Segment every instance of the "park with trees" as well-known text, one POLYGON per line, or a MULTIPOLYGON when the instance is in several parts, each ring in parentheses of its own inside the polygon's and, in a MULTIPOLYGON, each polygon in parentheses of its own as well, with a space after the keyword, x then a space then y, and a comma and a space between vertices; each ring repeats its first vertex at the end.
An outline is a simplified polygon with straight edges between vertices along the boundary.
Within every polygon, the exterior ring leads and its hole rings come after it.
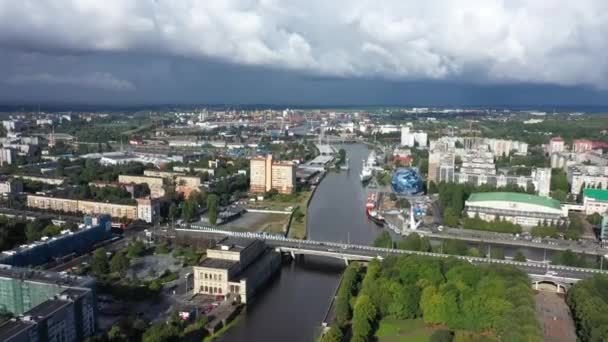
POLYGON ((576 325, 578 338, 583 342, 608 341, 608 276, 602 275, 597 275, 592 278, 583 280, 575 284, 568 292, 566 297, 566 301, 572 313, 576 325))
POLYGON ((526 274, 512 267, 504 266, 476 266, 454 259, 441 260, 433 258, 417 256, 401 256, 371 261, 366 269, 356 263, 351 264, 346 270, 336 298, 336 323, 321 338, 322 342, 339 341, 350 333, 351 341, 385 341, 400 340, 405 336, 418 337, 414 340, 447 341, 542 341, 542 331, 536 317, 533 294, 526 274))

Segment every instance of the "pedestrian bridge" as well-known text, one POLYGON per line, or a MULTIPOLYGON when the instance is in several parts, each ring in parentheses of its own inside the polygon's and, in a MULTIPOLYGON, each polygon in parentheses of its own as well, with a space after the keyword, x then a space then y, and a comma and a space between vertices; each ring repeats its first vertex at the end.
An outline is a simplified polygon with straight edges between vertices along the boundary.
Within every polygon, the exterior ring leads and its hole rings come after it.
POLYGON ((287 238, 281 235, 277 235, 262 233, 236 232, 228 231, 202 225, 193 224, 191 225, 182 225, 175 230, 183 232, 196 233, 207 238, 218 238, 229 236, 247 239, 259 239, 263 240, 277 251, 294 257, 298 255, 307 255, 332 258, 342 260, 347 264, 352 261, 369 261, 375 259, 382 259, 389 256, 408 255, 416 255, 440 258, 454 258, 466 261, 476 265, 492 264, 497 265, 510 265, 518 268, 530 275, 534 286, 538 288, 544 284, 553 284, 558 290, 562 289, 564 293, 567 288, 579 280, 591 277, 596 274, 608 274, 608 271, 596 269, 556 265, 540 262, 521 262, 517 261, 445 254, 376 247, 371 246, 339 243, 327 241, 301 240, 287 238))

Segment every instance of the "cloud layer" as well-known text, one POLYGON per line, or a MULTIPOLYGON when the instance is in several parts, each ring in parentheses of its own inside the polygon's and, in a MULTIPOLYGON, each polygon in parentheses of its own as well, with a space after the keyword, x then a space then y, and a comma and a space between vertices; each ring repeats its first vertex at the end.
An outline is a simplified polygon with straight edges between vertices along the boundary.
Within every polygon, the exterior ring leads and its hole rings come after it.
MULTIPOLYGON (((417 1, 395 0, 204 0, 71 0, 0 0, 0 46, 56 54, 91 52, 139 52, 195 58, 212 58, 237 64, 258 65, 297 70, 318 76, 361 77, 377 77, 393 79, 470 79, 480 83, 540 82, 564 85, 589 85, 606 89, 608 84, 608 1, 602 0, 467 0, 455 1, 435 0, 417 1)), ((112 87, 130 87, 111 75, 101 73, 65 80, 69 83, 91 80, 112 87)), ((58 79, 52 75, 30 75, 49 81, 58 79)))
POLYGON ((100 89, 118 91, 128 91, 135 90, 135 86, 129 81, 120 79, 109 73, 103 72, 93 72, 89 73, 76 75, 64 74, 58 75, 47 73, 25 74, 20 74, 14 75, 5 80, 6 83, 16 85, 31 85, 36 83, 51 85, 62 85, 100 89))

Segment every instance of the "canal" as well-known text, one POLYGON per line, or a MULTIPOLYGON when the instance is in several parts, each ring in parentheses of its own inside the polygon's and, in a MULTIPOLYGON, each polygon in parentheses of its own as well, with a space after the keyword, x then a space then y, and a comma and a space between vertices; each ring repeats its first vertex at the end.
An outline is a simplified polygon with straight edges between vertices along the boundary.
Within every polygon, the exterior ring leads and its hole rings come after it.
MULTIPOLYGON (((284 265, 281 272, 261 294, 257 296, 234 326, 225 333, 219 340, 223 342, 252 341, 275 341, 308 342, 313 341, 320 329, 320 325, 345 265, 337 260, 301 256, 295 261, 284 265)), ((364 209, 367 193, 361 185, 359 177, 363 161, 370 152, 365 145, 358 144, 344 146, 350 161, 350 170, 328 173, 311 200, 308 211, 308 235, 309 239, 338 241, 362 244, 369 244, 382 231, 366 219, 364 209)))

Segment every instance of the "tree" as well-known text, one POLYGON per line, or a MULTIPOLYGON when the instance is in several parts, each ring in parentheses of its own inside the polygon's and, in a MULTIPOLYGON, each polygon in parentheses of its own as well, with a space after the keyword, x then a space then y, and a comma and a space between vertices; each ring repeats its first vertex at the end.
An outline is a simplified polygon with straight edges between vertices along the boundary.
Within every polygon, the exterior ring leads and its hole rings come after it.
POLYGON ((520 262, 526 262, 527 260, 525 256, 522 251, 517 251, 513 259, 514 260, 520 262))
POLYGON ((172 202, 170 206, 169 205, 168 216, 171 220, 174 220, 178 215, 178 208, 175 203, 172 202))
POLYGON ((114 342, 119 342, 128 341, 128 338, 125 333, 121 330, 120 326, 116 325, 114 325, 108 332, 107 334, 109 341, 114 342))
POLYGON ((451 227, 457 227, 459 223, 459 221, 458 214, 450 207, 449 207, 444 210, 443 217, 443 222, 446 226, 451 227))
POLYGON ((381 234, 376 237, 373 243, 373 246, 377 247, 388 248, 392 248, 393 246, 393 242, 389 232, 384 230, 381 234))
POLYGON ((435 330, 431 336, 430 337, 430 342, 452 342, 454 337, 453 333, 449 330, 439 329, 440 330, 435 330))
POLYGON ((139 240, 136 240, 132 242, 127 246, 127 256, 130 258, 135 258, 140 256, 143 255, 143 254, 145 250, 145 246, 143 242, 139 240))
POLYGON ((377 312, 375 307, 369 296, 362 294, 357 297, 357 299, 353 315, 353 321, 352 328, 353 338, 357 337, 358 339, 366 340, 370 336, 372 329, 372 323, 374 322, 377 312))
POLYGON ((321 338, 320 342, 342 342, 343 338, 343 334, 340 328, 332 326, 321 338))
POLYGON ((109 271, 109 265, 105 248, 99 248, 95 250, 93 257, 91 261, 91 269, 93 274, 100 276, 106 275, 109 271))
POLYGON ((437 185, 434 181, 430 181, 429 184, 427 193, 430 194, 434 194, 438 193, 438 189, 437 185))
POLYGON ((212 224, 216 224, 217 223, 218 213, 218 204, 219 200, 218 196, 214 194, 210 194, 207 198, 207 206, 209 222, 212 224))
POLYGON ((126 256, 124 252, 120 251, 120 252, 115 253, 110 262, 110 271, 113 272, 120 274, 122 277, 125 274, 129 266, 130 262, 128 258, 126 256))
POLYGON ((411 204, 410 203, 407 199, 403 198, 401 198, 397 200, 396 205, 397 208, 410 208, 411 204))
POLYGON ((501 260, 505 259, 505 254, 503 249, 501 248, 495 247, 490 250, 490 258, 493 259, 501 259, 501 260))

